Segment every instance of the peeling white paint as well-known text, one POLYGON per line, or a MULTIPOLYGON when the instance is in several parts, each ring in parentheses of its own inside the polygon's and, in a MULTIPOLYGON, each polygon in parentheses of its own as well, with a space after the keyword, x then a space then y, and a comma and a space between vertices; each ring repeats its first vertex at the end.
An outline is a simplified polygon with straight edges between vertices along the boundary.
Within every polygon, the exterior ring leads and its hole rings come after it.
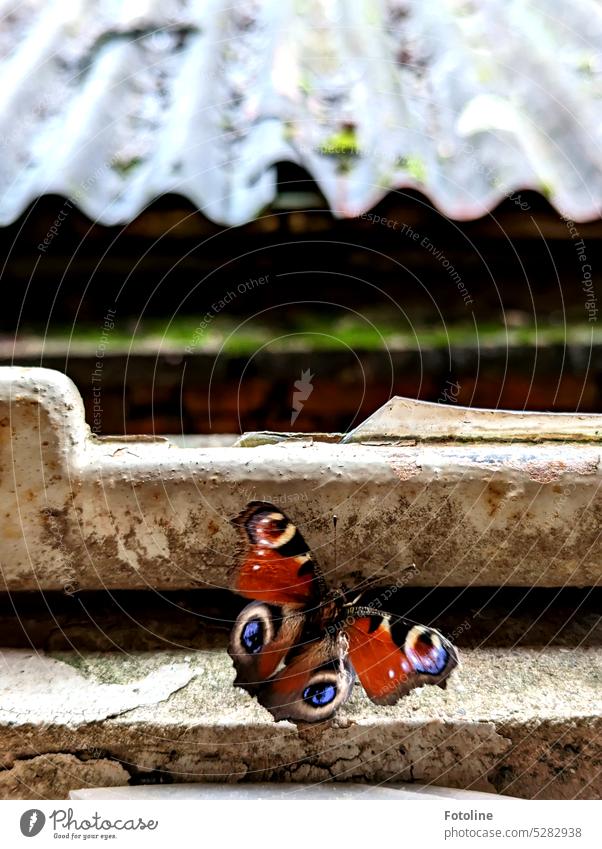
MULTIPOLYGON (((164 663, 149 673, 147 660, 140 678, 134 675, 126 683, 105 683, 94 678, 94 662, 90 663, 90 672, 84 674, 74 666, 41 654, 25 650, 0 650, 0 724, 21 725, 44 725, 53 724, 76 726, 117 716, 140 707, 155 705, 188 684, 196 674, 187 663, 164 663)), ((85 659, 73 652, 70 660, 85 667, 85 659)))

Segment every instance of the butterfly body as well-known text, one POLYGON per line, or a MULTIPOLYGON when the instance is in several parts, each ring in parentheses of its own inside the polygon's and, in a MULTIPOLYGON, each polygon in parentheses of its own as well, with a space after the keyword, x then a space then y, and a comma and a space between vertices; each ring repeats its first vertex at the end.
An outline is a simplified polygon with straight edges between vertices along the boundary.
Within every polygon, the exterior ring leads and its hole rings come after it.
MULTIPOLYGON (((373 591, 363 604, 363 593, 341 590, 330 590, 299 531, 279 508, 266 502, 252 502, 232 521, 240 530, 246 545, 245 555, 234 582, 235 591, 252 600, 240 613, 231 632, 229 651, 237 672, 235 684, 249 691, 277 720, 288 719, 297 722, 315 722, 329 719, 350 697, 357 674, 370 700, 377 704, 393 704, 413 689, 426 684, 446 685, 448 675, 458 662, 455 649, 439 632, 385 612, 379 595, 373 591)), ((381 596, 387 598, 387 588, 382 587, 381 596)))

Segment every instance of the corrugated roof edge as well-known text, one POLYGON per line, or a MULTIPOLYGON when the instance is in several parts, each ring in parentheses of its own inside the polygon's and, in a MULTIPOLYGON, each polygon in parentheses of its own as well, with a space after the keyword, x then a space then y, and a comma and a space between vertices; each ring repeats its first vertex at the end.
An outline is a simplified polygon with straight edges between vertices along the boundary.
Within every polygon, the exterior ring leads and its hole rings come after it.
POLYGON ((100 224, 125 224, 155 199, 170 192, 183 195, 210 219, 224 225, 244 224, 276 200, 275 163, 288 160, 304 167, 315 180, 336 217, 353 217, 367 212, 392 190, 418 189, 446 216, 460 220, 484 216, 506 196, 525 214, 529 204, 518 196, 526 188, 540 192, 568 219, 587 222, 602 215, 602 126, 598 120, 602 86, 602 7, 587 0, 566 4, 558 0, 528 0, 422 4, 415 0, 385 0, 380 4, 351 4, 341 0, 308 0, 302 13, 274 0, 249 3, 154 0, 121 8, 106 0, 69 5, 51 0, 0 0, 0 147, 0 224, 12 223, 40 196, 59 193, 100 224))

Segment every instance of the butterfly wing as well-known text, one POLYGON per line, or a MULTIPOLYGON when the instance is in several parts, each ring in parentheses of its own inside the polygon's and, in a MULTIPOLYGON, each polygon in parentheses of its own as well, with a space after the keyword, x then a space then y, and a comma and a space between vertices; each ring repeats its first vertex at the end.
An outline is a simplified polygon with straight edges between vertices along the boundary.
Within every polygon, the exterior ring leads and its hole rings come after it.
POLYGON ((240 531, 245 544, 245 552, 241 566, 237 570, 233 583, 235 591, 245 597, 276 605, 316 603, 324 594, 324 582, 318 566, 313 560, 306 542, 296 527, 280 509, 268 502, 252 501, 232 522, 240 531))
POLYGON ((352 667, 348 660, 345 647, 339 641, 328 636, 323 636, 294 649, 287 657, 281 669, 258 690, 257 697, 259 702, 270 711, 276 720, 288 719, 294 722, 311 723, 329 720, 347 700, 351 694, 355 677, 352 667))
POLYGON ((379 705, 391 705, 417 687, 433 684, 446 688, 447 678, 458 662, 456 650, 437 630, 374 610, 363 610, 347 617, 346 631, 349 645, 349 658, 370 700, 379 705))
POLYGON ((231 632, 228 651, 233 661, 237 674, 234 684, 244 687, 248 692, 255 694, 263 683, 274 673, 294 644, 300 639, 306 620, 302 605, 286 605, 278 606, 256 601, 246 606, 237 617, 231 632))
POLYGON ((351 694, 355 674, 346 656, 346 646, 337 635, 315 634, 302 605, 270 605, 263 602, 253 602, 245 607, 238 617, 232 630, 229 648, 237 673, 235 684, 244 688, 272 713, 275 719, 310 723, 329 719, 351 694))

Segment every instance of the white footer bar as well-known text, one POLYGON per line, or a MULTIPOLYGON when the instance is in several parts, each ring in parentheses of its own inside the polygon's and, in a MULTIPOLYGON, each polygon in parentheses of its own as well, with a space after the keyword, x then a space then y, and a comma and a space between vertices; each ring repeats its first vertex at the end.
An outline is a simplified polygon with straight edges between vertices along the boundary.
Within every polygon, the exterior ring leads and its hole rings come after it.
POLYGON ((225 793, 219 798, 209 796, 192 799, 139 799, 134 792, 128 800, 97 799, 62 802, 7 801, 0 803, 1 846, 14 846, 107 845, 123 847, 214 847, 248 848, 258 844, 263 849, 310 849, 314 846, 336 849, 343 846, 371 848, 385 841, 394 848, 415 845, 436 849, 443 847, 573 847, 588 849, 602 846, 600 832, 601 802, 577 801, 528 801, 508 799, 500 805, 501 797, 483 795, 472 799, 425 797, 389 790, 386 796, 371 796, 364 787, 364 795, 345 796, 344 791, 334 802, 332 793, 315 799, 295 795, 294 785, 285 790, 280 784, 277 794, 261 794, 244 799, 225 793))

